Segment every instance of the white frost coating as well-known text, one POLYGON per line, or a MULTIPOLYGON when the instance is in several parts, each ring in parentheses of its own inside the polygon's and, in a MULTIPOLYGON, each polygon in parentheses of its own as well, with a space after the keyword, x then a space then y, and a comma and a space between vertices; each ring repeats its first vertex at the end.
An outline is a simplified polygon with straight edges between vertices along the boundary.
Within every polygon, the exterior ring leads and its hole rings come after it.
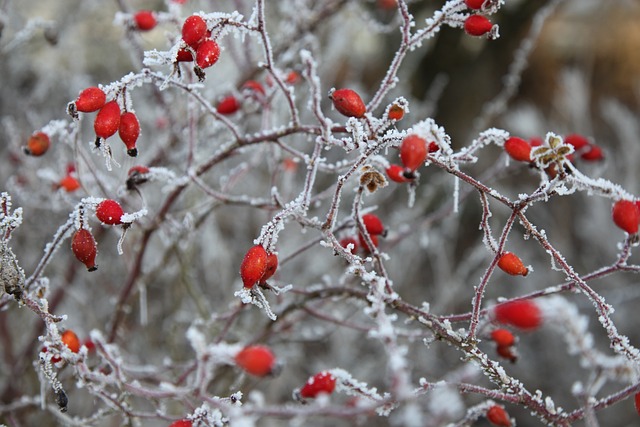
POLYGON ((198 330, 195 326, 191 325, 188 329, 186 333, 186 337, 188 340, 191 346, 199 357, 206 352, 207 348, 206 340, 204 334, 198 330))
POLYGON ((135 212, 130 213, 126 213, 121 216, 120 221, 127 224, 130 224, 134 222, 147 215, 148 213, 147 209, 145 208, 135 212))
MULTIPOLYGON (((251 289, 244 288, 234 293, 234 296, 239 297, 244 304, 252 304, 259 308, 263 309, 269 319, 274 321, 278 318, 273 312, 265 296, 262 291, 259 287, 255 287, 251 289)), ((285 287, 283 292, 289 289, 285 287)))
POLYGON ((548 395, 545 399, 545 407, 548 412, 552 414, 556 414, 557 413, 556 410, 555 405, 551 397, 549 396, 548 395))
POLYGON ((459 418, 465 411, 465 405, 461 398, 461 396, 456 387, 445 384, 442 381, 435 384, 429 391, 429 398, 427 402, 427 406, 429 409, 429 413, 437 415, 442 418, 447 419, 452 419, 459 418))

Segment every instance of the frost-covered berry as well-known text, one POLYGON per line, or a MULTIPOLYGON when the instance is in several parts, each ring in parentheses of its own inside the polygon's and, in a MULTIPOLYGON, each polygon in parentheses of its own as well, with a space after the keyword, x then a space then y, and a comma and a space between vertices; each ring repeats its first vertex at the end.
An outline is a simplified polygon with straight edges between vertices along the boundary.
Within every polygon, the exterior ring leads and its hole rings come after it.
POLYGON ((97 255, 97 250, 95 241, 89 230, 83 229, 79 229, 74 234, 72 238, 72 251, 77 259, 85 265, 89 271, 94 271, 98 268, 95 264, 95 259, 97 255))
POLYGON ((236 97, 232 95, 229 95, 221 100, 217 105, 216 109, 219 114, 225 115, 229 115, 233 114, 238 111, 240 107, 240 103, 236 97))
POLYGON ((500 323, 513 326, 525 330, 534 330, 540 326, 542 322, 542 314, 540 309, 534 301, 530 300, 519 300, 515 301, 511 301, 499 304, 494 308, 494 312, 495 320, 500 323))
POLYGON ((348 117, 362 118, 366 111, 366 107, 360 96, 354 91, 350 89, 339 89, 331 92, 329 96, 332 101, 335 108, 342 114, 348 117))
POLYGON ((113 135, 118 131, 120 124, 121 112, 118 104, 115 100, 107 103, 100 109, 94 121, 94 130, 97 137, 100 138, 106 139, 113 135))
POLYGON ((638 233, 638 224, 640 220, 640 212, 637 205, 633 202, 628 200, 619 200, 614 203, 612 210, 612 218, 615 224, 620 228, 630 234, 634 234, 638 233))
POLYGON ((401 165, 392 164, 385 170, 390 180, 399 183, 404 183, 410 180, 404 176, 404 169, 401 165))
POLYGON ((48 150, 50 146, 50 138, 46 133, 42 132, 37 132, 32 134, 27 142, 26 146, 24 147, 24 151, 27 155, 36 156, 36 157, 44 155, 48 150))
POLYGON ((140 125, 136 115, 132 112, 126 112, 121 115, 118 132, 120 138, 126 146, 128 155, 132 157, 137 157, 138 152, 136 145, 137 140, 140 134, 140 125))
POLYGON ((75 102, 76 109, 81 112, 88 113, 97 111, 105 105, 106 101, 106 95, 103 90, 97 87, 89 87, 81 91, 75 102))
POLYGON ((125 214, 121 206, 117 201, 110 199, 106 199, 99 203, 96 208, 96 217, 103 223, 109 225, 117 225, 122 224, 121 217, 125 214))
POLYGON ((260 245, 255 245, 246 252, 240 267, 240 274, 245 288, 252 288, 255 284, 259 282, 266 272, 268 255, 265 249, 260 245))
POLYGON ((220 54, 220 49, 218 44, 214 40, 206 39, 200 43, 196 51, 196 62, 199 67, 203 68, 207 68, 211 66, 217 62, 219 58, 220 54))
POLYGON ((181 419, 183 420, 178 420, 172 423, 169 427, 192 427, 192 425, 193 425, 191 421, 186 419, 181 419))
POLYGON ((186 44, 194 48, 198 46, 206 36, 207 32, 207 27, 206 23, 202 17, 195 15, 186 18, 182 28, 182 38, 186 44))
POLYGON ((236 364, 251 375, 260 376, 265 376, 270 374, 273 370, 275 366, 275 357, 272 351, 268 347, 259 345, 253 345, 244 348, 236 354, 235 359, 236 364))
POLYGON ((61 338, 62 342, 68 347, 70 351, 74 353, 78 353, 80 349, 81 345, 80 341, 77 335, 74 331, 68 329, 62 333, 61 338))
POLYGON ((321 394, 330 394, 334 391, 336 384, 336 379, 332 374, 326 371, 323 371, 311 377, 299 391, 299 395, 303 398, 314 398, 321 394))
POLYGON ((347 249, 348 245, 351 244, 353 245, 353 250, 352 248, 351 253, 356 253, 358 249, 358 241, 353 237, 343 237, 339 242, 339 243, 343 248, 347 249))
POLYGON ((511 427, 511 421, 507 413, 504 408, 500 406, 494 405, 487 410, 486 417, 493 425, 501 427, 511 427))
POLYGON ((266 266, 264 273, 258 282, 263 283, 270 278, 271 278, 276 271, 278 266, 278 256, 274 253, 267 253, 266 266))
POLYGON ((482 36, 491 31, 493 25, 490 20, 485 17, 486 16, 475 14, 477 15, 472 15, 467 18, 464 23, 464 29, 467 34, 474 36, 482 36))
POLYGON ((522 138, 514 137, 510 137, 504 144, 504 148, 508 155, 515 160, 523 162, 531 162, 531 152, 532 148, 530 144, 522 138))
POLYGON ((399 121, 400 120, 404 117, 405 111, 402 106, 401 106, 397 104, 393 104, 389 109, 387 115, 388 119, 391 120, 399 121))
POLYGON ((510 252, 505 252, 500 256, 498 263, 498 267, 505 272, 511 275, 519 275, 526 276, 529 271, 524 265, 520 258, 516 255, 510 252))
POLYGON ((428 148, 426 140, 414 134, 410 134, 405 137, 402 142, 400 148, 400 158, 406 170, 412 173, 420 167, 424 163, 428 153, 428 148))
POLYGON ((141 31, 149 31, 153 29, 157 25, 157 21, 154 12, 147 10, 143 10, 135 13, 133 18, 137 29, 141 31))
POLYGON ((379 235, 384 234, 385 228, 381 220, 377 215, 369 213, 362 216, 362 220, 365 227, 367 231, 370 235, 379 235))

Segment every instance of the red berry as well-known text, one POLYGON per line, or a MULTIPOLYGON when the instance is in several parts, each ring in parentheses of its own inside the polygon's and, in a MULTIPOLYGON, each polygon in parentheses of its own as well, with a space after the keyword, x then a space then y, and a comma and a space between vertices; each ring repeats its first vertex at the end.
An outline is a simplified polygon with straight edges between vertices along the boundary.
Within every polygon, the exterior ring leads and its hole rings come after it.
POLYGON ((477 15, 472 15, 467 18, 464 23, 464 29, 467 34, 474 36, 481 36, 487 33, 492 30, 493 24, 487 18, 481 15, 475 14, 477 15))
POLYGON ((515 338, 509 330, 505 329, 496 329, 491 332, 491 339, 499 346, 503 347, 507 347, 512 346, 515 342, 515 338))
POLYGON ((88 352, 92 353, 93 352, 95 351, 96 347, 95 343, 89 338, 87 338, 84 342, 83 346, 84 345, 87 348, 88 352))
POLYGON ((364 214, 362 218, 363 223, 367 231, 371 235, 379 235, 384 234, 385 230, 384 226, 381 220, 377 215, 373 214, 364 214))
POLYGON ((518 161, 527 162, 531 162, 532 160, 530 156, 532 148, 530 144, 522 138, 514 137, 510 137, 504 144, 504 148, 508 155, 512 158, 518 161))
POLYGON ((267 256, 265 272, 264 273, 260 280, 260 283, 263 283, 271 277, 272 277, 277 269, 278 265, 278 259, 276 254, 272 253, 268 253, 267 256))
POLYGON ((499 323, 506 324, 525 330, 532 330, 538 328, 542 322, 542 313, 536 303, 530 300, 518 300, 499 304, 494 309, 495 318, 499 323))
POLYGON ((426 140, 414 134, 412 134, 405 137, 400 147, 400 157, 403 164, 408 171, 413 172, 417 169, 424 163, 428 153, 428 148, 426 140))
POLYGON ((202 68, 207 68, 211 66, 217 62, 219 58, 220 54, 220 50, 219 46, 214 40, 207 39, 201 42, 196 50, 196 63, 202 68))
MULTIPOLYGON (((370 248, 362 234, 359 234, 359 243, 363 248, 366 252, 372 252, 372 248, 370 248)), ((377 235, 370 235, 371 240, 374 246, 378 248, 379 242, 379 240, 377 235)))
POLYGON ((268 255, 265 249, 260 245, 255 245, 247 251, 241 264, 240 269, 240 274, 245 288, 252 288, 255 284, 261 280, 267 268, 267 263, 268 255))
POLYGON ((155 15, 152 11, 146 10, 138 11, 134 16, 134 21, 137 28, 141 31, 147 31, 151 30, 156 26, 157 22, 155 15))
POLYGON ((132 112, 126 112, 121 115, 118 132, 121 139, 127 148, 127 154, 132 157, 136 157, 138 152, 136 146, 136 142, 140 133, 140 125, 136 115, 132 112))
POLYGON ((587 150, 580 155, 581 159, 588 161, 599 161, 604 159, 604 155, 602 149, 598 146, 594 144, 590 144, 587 150))
POLYGON ((88 271, 94 271, 98 268, 95 264, 95 259, 97 254, 96 243, 91 233, 85 229, 79 229, 74 234, 72 238, 72 251, 78 260, 86 265, 88 271))
POLYGON ((86 113, 93 112, 98 110, 104 106, 106 101, 106 95, 100 88, 96 87, 89 87, 81 91, 75 102, 76 107, 77 111, 86 113))
POLYGON ((401 106, 397 104, 394 104, 389 108, 388 113, 388 119, 397 121, 401 120, 404 116, 405 111, 404 110, 401 106))
POLYGON ((236 354, 235 359, 236 364, 250 374, 257 376, 265 376, 271 373, 273 370, 275 362, 275 356, 268 347, 257 345, 246 347, 236 354))
POLYGON ((132 167, 131 167, 128 172, 128 176, 130 177, 135 174, 146 174, 150 172, 149 168, 145 166, 141 165, 137 165, 132 167))
POLYGON ((511 427, 511 422, 507 413, 501 406, 496 405, 489 408, 486 415, 488 420, 495 426, 506 427, 511 427))
POLYGON ((342 247, 346 249, 349 244, 353 244, 353 248, 350 253, 356 253, 358 249, 358 244, 357 240, 353 237, 343 237, 339 242, 342 247))
POLYGON ((32 156, 41 156, 46 153, 50 146, 50 138, 46 133, 42 132, 37 132, 31 135, 24 149, 25 153, 32 156))
POLYGON ((182 419, 184 420, 179 420, 172 423, 169 427, 192 427, 192 423, 190 420, 182 419))
POLYGON ((190 51, 184 48, 179 50, 176 59, 177 62, 191 62, 193 61, 193 57, 190 51))
POLYGON ((59 187, 64 189, 67 192, 71 192, 75 191, 80 188, 80 184, 77 179, 69 175, 68 175, 63 178, 62 178, 58 184, 59 187))
POLYGON ((121 115, 120 108, 117 102, 115 100, 107 103, 100 109, 94 121, 94 130, 97 137, 106 139, 113 135, 118 131, 120 124, 120 119, 121 115))
POLYGON ((433 141, 429 143, 428 147, 428 151, 429 153, 433 153, 439 151, 440 147, 433 141))
POLYGON ((338 89, 329 94, 332 100, 335 108, 342 114, 348 117, 362 118, 366 111, 366 107, 360 96, 354 91, 350 89, 338 89))
POLYGON ((242 86, 243 89, 247 89, 249 91, 257 93, 263 96, 266 94, 265 90, 262 84, 257 81, 253 80, 247 80, 242 86))
POLYGON ((577 151, 589 145, 589 140, 585 137, 581 135, 577 134, 572 134, 565 136, 564 141, 564 142, 573 146, 575 151, 577 151))
POLYGON ((226 115, 230 115, 238 111, 240 107, 240 103, 236 97, 232 95, 229 95, 221 100, 218 104, 216 109, 219 114, 226 115))
POLYGON ((409 181, 403 174, 404 170, 403 166, 393 164, 389 166, 386 170, 387 174, 389 178, 390 179, 395 182, 402 183, 409 181))
POLYGON ((316 398, 320 393, 330 394, 334 391, 336 383, 335 377, 328 372, 323 371, 310 378, 304 386, 300 389, 299 393, 302 398, 316 398))
POLYGON ((203 18, 196 15, 192 15, 186 19, 183 25, 182 30, 182 38, 186 44, 194 48, 197 48, 201 41, 206 37, 207 31, 207 25, 203 18))
POLYGON ((300 80, 300 76, 298 72, 291 70, 287 75, 285 79, 285 82, 292 85, 298 83, 300 80))
POLYGON ((615 202, 612 209, 612 217, 615 224, 620 228, 630 234, 634 234, 638 233, 638 223, 640 220, 640 212, 636 203, 628 200, 620 200, 615 202))
POLYGON ((634 397, 635 405, 636 412, 640 415, 640 392, 638 393, 636 393, 634 397))
POLYGON ((123 209, 117 201, 110 199, 106 199, 99 203, 96 209, 96 215, 99 220, 103 223, 109 225, 118 225, 122 223, 121 218, 124 213, 123 209))
POLYGON ((74 353, 78 353, 81 346, 80 341, 78 337, 72 330, 69 329, 62 333, 61 338, 62 342, 74 353))
POLYGON ((513 275, 519 275, 526 276, 529 271, 524 265, 520 258, 514 254, 510 252, 504 252, 501 256, 498 262, 498 267, 508 274, 513 275))
POLYGON ((486 0, 465 0, 465 3, 468 8, 476 10, 481 9, 482 6, 485 1, 486 0))
POLYGON ((497 354, 513 363, 517 362, 517 356, 515 352, 514 354, 513 348, 510 346, 504 346, 498 345, 496 349, 497 354))

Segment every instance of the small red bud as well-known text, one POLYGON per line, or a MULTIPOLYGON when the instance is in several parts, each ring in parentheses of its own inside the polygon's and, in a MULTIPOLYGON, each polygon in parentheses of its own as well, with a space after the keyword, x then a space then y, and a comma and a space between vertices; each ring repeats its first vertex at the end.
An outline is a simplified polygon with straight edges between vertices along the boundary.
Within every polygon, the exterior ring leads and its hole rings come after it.
POLYGON ((140 134, 140 125, 136 115, 132 112, 125 112, 120 116, 119 131, 119 135, 127 149, 127 154, 132 157, 137 157, 138 152, 136 145, 137 140, 140 134))
POLYGON ((385 230, 384 226, 381 220, 377 215, 373 214, 364 214, 362 218, 363 223, 367 231, 371 235, 379 235, 384 234, 385 230))
POLYGON ((399 105, 398 104, 394 104, 389 108, 388 113, 388 119, 397 121, 401 120, 404 116, 405 112, 403 108, 399 105))
POLYGON ((118 131, 120 124, 120 119, 121 115, 120 108, 117 102, 115 100, 107 103, 100 109, 94 121, 94 130, 97 137, 106 139, 113 135, 118 131))
POLYGON ((229 95, 221 100, 217 105, 216 109, 219 114, 226 115, 230 115, 236 113, 240 108, 240 103, 236 97, 232 95, 229 95))
POLYGON ((343 237, 339 242, 342 247, 346 249, 348 249, 347 248, 349 244, 353 244, 353 248, 351 251, 352 254, 357 252, 358 248, 358 244, 357 240, 353 237, 343 237))
POLYGON ((404 183, 410 181, 404 175, 404 169, 402 166, 393 164, 389 166, 386 170, 386 172, 390 180, 391 180, 398 183, 404 183))
POLYGON ((600 161, 604 159, 604 154, 601 148, 594 144, 590 144, 587 149, 587 150, 583 152, 580 156, 582 160, 589 161, 600 161))
POLYGON ((519 300, 515 301, 511 301, 499 304, 494 308, 494 313, 496 321, 503 324, 507 324, 525 330, 533 330, 539 327, 542 322, 542 314, 540 309, 534 301, 530 300, 519 300))
POLYGON ((151 30, 156 27, 157 21, 155 15, 152 11, 146 10, 136 12, 134 15, 134 21, 137 29, 141 31, 147 31, 151 30))
POLYGON ((491 339, 499 346, 507 347, 512 346, 515 342, 515 338, 511 332, 506 329, 499 328, 492 331, 491 334, 491 339))
POLYGON ((37 132, 31 135, 24 149, 25 153, 29 155, 38 157, 44 155, 48 150, 50 146, 50 138, 46 133, 42 132, 37 132))

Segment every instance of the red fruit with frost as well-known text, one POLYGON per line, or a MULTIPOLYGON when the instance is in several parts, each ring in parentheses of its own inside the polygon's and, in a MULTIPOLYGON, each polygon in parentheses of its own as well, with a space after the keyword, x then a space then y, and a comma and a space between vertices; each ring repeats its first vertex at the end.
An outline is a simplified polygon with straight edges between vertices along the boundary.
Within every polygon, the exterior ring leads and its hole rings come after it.
POLYGON ((121 217, 125 214, 121 206, 117 201, 110 199, 106 199, 99 203, 96 208, 96 217, 103 223, 109 225, 117 225, 122 224, 121 217))
POLYGON ((490 407, 487 411, 486 417, 493 425, 501 427, 511 427, 511 421, 506 411, 500 406, 495 405, 495 406, 490 407))
POLYGON ((404 175, 404 169, 402 166, 393 164, 389 166, 386 170, 386 172, 390 180, 391 180, 398 183, 403 183, 409 181, 404 175))
POLYGON ((465 0, 465 4, 468 8, 476 10, 481 9, 482 6, 485 1, 486 0, 465 0))
POLYGON ((157 21, 154 12, 147 10, 142 10, 135 13, 133 18, 137 29, 141 31, 148 31, 153 29, 157 25, 157 21))
POLYGON ((62 342, 68 347, 70 351, 74 353, 78 353, 80 349, 81 345, 80 341, 78 337, 72 330, 68 329, 62 333, 61 338, 62 342))
POLYGON ((299 394, 302 398, 314 398, 321 394, 330 394, 334 391, 336 383, 335 377, 330 372, 323 371, 310 378, 304 386, 300 389, 299 394))
POLYGON ((494 312, 495 320, 500 323, 510 325, 523 330, 533 330, 539 327, 542 322, 542 314, 540 309, 534 301, 530 300, 519 300, 515 301, 511 301, 499 304, 494 308, 494 312))
POLYGON ((240 267, 240 274, 245 288, 252 288, 255 284, 259 282, 264 275, 267 268, 267 263, 268 255, 265 249, 260 245, 255 245, 246 252, 240 267))
POLYGON ((192 62, 193 60, 193 56, 189 50, 183 48, 178 51, 176 59, 177 62, 192 62))
POLYGON ((388 113, 388 119, 397 121, 401 120, 404 116, 405 112, 403 108, 399 105, 398 104, 394 104, 389 108, 388 113))
POLYGON ((358 248, 358 241, 353 237, 344 237, 339 241, 340 245, 344 248, 347 249, 347 248, 349 244, 353 244, 353 248, 351 251, 352 254, 357 252, 358 248))
POLYGON ((262 377, 270 374, 273 370, 275 366, 275 357, 271 350, 268 347, 259 345, 245 347, 235 355, 235 363, 249 374, 262 377))
POLYGON ((498 261, 498 267, 505 272, 511 275, 519 275, 526 276, 529 271, 524 265, 520 258, 514 254, 510 252, 506 252, 502 254, 498 261))
POLYGON ((219 114, 226 115, 230 115, 236 113, 240 108, 240 103, 236 97, 232 95, 229 95, 221 100, 217 105, 216 109, 219 114))
POLYGON ((90 231, 83 229, 79 229, 74 234, 72 238, 72 251, 77 259, 85 265, 89 271, 94 271, 98 268, 95 264, 95 259, 97 255, 97 250, 95 241, 90 231))
POLYGON ((24 152, 29 155, 37 157, 45 154, 48 150, 50 146, 50 138, 46 133, 42 132, 37 132, 32 134, 27 142, 26 146, 24 148, 24 152))
POLYGON ((367 231, 371 235, 379 235, 384 234, 385 230, 384 226, 381 220, 377 215, 373 214, 364 214, 362 218, 363 223, 367 231))
POLYGON ((210 67, 218 61, 220 54, 220 50, 219 45, 215 41, 210 39, 206 39, 200 43, 196 50, 196 62, 198 66, 204 69, 210 67))
MULTIPOLYGON (((365 239, 365 237, 361 234, 359 234, 358 237, 360 246, 368 253, 373 252, 373 250, 368 244, 365 239)), ((377 235, 370 235, 371 240, 374 246, 378 247, 379 244, 379 240, 377 235)))
POLYGON ((207 35, 207 25, 203 18, 196 15, 192 15, 186 19, 183 25, 182 30, 182 38, 186 44, 194 48, 195 50, 198 46, 207 35))
POLYGON ((512 346, 515 342, 515 338, 513 334, 509 330, 499 328, 501 329, 496 329, 491 332, 491 338, 498 346, 507 347, 512 346))
POLYGON ((491 31, 493 25, 490 20, 485 17, 481 15, 472 15, 467 18, 464 23, 464 29, 467 34, 474 36, 482 36, 491 31))
POLYGON ((136 115, 132 112, 126 112, 121 115, 119 127, 119 136, 124 143, 127 149, 127 154, 132 157, 136 157, 138 153, 136 146, 137 140, 140 134, 140 125, 136 115))
POLYGON ((504 148, 508 155, 515 160, 523 162, 531 162, 532 160, 530 156, 532 148, 530 144, 522 138, 514 137, 510 137, 504 144, 504 148))
POLYGON ((366 106, 360 96, 354 91, 350 89, 338 89, 330 93, 330 98, 333 102, 334 107, 342 114, 348 117, 362 118, 366 111, 366 106))
POLYGON ((120 124, 121 112, 118 104, 115 100, 107 103, 100 109, 94 121, 94 130, 97 137, 106 139, 113 135, 118 131, 120 124))
POLYGON ((274 253, 268 253, 267 256, 265 272, 264 273, 260 280, 260 283, 263 283, 270 278, 271 278, 276 271, 278 266, 278 256, 274 253))
POLYGON ((106 101, 106 95, 103 90, 97 87, 89 87, 81 91, 75 102, 76 110, 78 111, 86 113, 98 111, 100 109, 105 105, 106 101))
POLYGON ((425 161, 428 153, 428 148, 426 140, 414 134, 412 134, 405 137, 400 147, 400 158, 407 171, 413 172, 419 168, 425 161))
POLYGON ((620 200, 615 202, 612 209, 612 217, 615 224, 620 228, 630 234, 634 234, 638 233, 638 224, 640 220, 640 212, 636 203, 628 200, 620 200))
POLYGON ((438 146, 436 142, 433 141, 429 143, 428 147, 428 151, 429 153, 433 153, 439 151, 440 147, 438 146))
POLYGON ((178 420, 172 423, 169 427, 192 427, 193 425, 191 421, 189 420, 184 419, 182 420, 178 420))

